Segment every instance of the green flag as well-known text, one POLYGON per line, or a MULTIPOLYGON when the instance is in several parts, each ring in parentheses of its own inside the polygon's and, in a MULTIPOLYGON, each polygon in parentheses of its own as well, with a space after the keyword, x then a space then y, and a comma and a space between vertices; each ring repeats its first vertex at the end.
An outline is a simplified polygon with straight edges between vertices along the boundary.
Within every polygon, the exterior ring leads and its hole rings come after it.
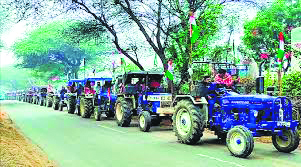
POLYGON ((154 67, 157 67, 157 55, 155 55, 154 62, 154 67))
POLYGON ((200 32, 199 28, 196 23, 196 21, 195 14, 193 13, 191 13, 191 15, 189 19, 190 25, 190 32, 191 42, 192 44, 196 42, 196 41, 199 37, 200 36, 200 32))
POLYGON ((165 75, 169 80, 173 80, 174 78, 172 74, 169 70, 166 70, 165 75))

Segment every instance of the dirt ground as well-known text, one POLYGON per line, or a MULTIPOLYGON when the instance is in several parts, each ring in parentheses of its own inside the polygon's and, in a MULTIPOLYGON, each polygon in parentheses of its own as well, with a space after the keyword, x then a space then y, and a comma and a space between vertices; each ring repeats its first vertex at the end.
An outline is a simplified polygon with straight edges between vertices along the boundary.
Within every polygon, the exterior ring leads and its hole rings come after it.
POLYGON ((26 138, 22 134, 15 126, 9 118, 7 114, 0 108, 0 165, 2 167, 39 167, 58 167, 54 162, 49 160, 47 156, 38 146, 34 145, 26 138))

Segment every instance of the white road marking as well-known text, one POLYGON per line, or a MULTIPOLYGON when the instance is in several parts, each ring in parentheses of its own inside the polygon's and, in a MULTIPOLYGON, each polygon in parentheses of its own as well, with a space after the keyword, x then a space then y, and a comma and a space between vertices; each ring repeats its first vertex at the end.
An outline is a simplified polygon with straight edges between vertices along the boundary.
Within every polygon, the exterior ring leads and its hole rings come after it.
POLYGON ((112 130, 120 133, 127 133, 122 131, 121 131, 111 128, 105 126, 99 125, 98 126, 112 130))
POLYGON ((220 162, 232 164, 239 167, 243 167, 245 166, 236 163, 227 161, 213 157, 206 155, 200 154, 196 154, 203 157, 207 157, 208 158, 213 159, 220 162))

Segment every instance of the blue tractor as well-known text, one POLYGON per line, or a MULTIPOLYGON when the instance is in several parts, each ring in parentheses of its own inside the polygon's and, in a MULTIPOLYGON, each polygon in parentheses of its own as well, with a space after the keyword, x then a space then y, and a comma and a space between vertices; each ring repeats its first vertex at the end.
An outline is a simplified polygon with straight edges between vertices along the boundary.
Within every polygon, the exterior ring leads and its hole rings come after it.
POLYGON ((132 116, 139 116, 139 126, 140 130, 145 132, 149 131, 151 126, 160 123, 162 119, 171 119, 172 110, 165 109, 172 104, 172 94, 168 93, 167 89, 162 87, 163 73, 157 72, 145 71, 140 72, 128 72, 121 76, 122 80, 118 79, 120 83, 117 83, 119 87, 119 90, 115 107, 115 115, 118 126, 129 126, 131 121, 132 116))
POLYGON ((81 116, 80 115, 80 94, 82 93, 81 86, 82 88, 85 83, 85 80, 83 79, 72 79, 68 81, 67 86, 69 90, 66 94, 67 96, 67 103, 68 113, 70 114, 74 114, 77 109, 77 115, 81 116))
POLYGON ((86 80, 96 83, 96 93, 93 98, 94 113, 94 117, 96 121, 100 121, 102 118, 102 113, 106 114, 107 118, 111 118, 115 116, 114 110, 116 99, 116 94, 115 94, 113 89, 111 88, 113 87, 112 78, 87 78, 86 80))
POLYGON ((190 91, 190 95, 177 95, 174 99, 174 106, 173 124, 175 133, 179 141, 186 144, 196 144, 202 136, 205 128, 215 132, 218 138, 225 139, 229 151, 236 157, 246 157, 250 155, 253 150, 254 144, 253 137, 268 136, 272 136, 273 145, 278 151, 288 153, 293 151, 298 147, 300 139, 297 129, 299 122, 292 117, 292 105, 291 100, 285 97, 277 97, 266 95, 241 95, 225 88, 225 86, 214 83, 206 84, 199 82, 190 91))
POLYGON ((38 100, 38 104, 41 106, 46 106, 46 102, 47 92, 47 86, 41 86, 39 90, 38 91, 38 98, 37 96, 38 100))

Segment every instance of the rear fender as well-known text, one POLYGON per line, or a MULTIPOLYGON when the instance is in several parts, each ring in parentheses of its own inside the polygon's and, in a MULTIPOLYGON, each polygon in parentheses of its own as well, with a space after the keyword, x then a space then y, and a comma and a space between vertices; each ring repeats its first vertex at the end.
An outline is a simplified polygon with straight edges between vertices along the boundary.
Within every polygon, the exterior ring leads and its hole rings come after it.
POLYGON ((205 113, 205 122, 206 122, 205 126, 207 126, 208 118, 209 117, 208 114, 209 110, 208 112, 208 103, 205 97, 201 97, 200 101, 196 101, 193 96, 187 95, 177 95, 173 101, 172 104, 172 106, 175 106, 178 101, 184 100, 188 100, 190 101, 195 105, 200 107, 201 111, 205 113))

